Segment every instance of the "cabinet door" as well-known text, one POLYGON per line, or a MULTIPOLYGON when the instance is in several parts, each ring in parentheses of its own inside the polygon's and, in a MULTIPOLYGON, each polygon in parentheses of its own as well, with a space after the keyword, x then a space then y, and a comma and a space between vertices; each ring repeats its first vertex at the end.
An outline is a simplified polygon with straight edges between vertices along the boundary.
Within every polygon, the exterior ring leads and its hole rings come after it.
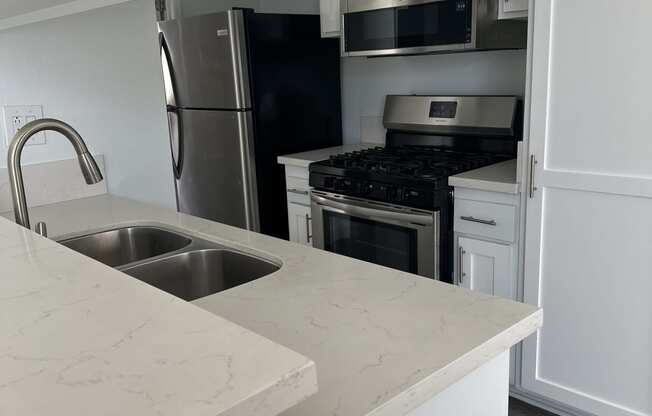
POLYGON ((340 36, 341 28, 340 0, 320 0, 321 33, 323 37, 336 37, 340 36))
POLYGON ((289 230, 290 236, 290 241, 310 246, 312 246, 312 238, 311 211, 309 206, 293 202, 289 202, 288 205, 289 230))
POLYGON ((627 2, 630 7, 616 7, 618 2, 587 0, 536 0, 534 4, 530 92, 527 134, 533 175, 527 202, 524 290, 524 301, 543 307, 545 319, 542 329, 524 342, 522 388, 591 414, 615 416, 652 416, 652 245, 652 147, 650 139, 652 72, 652 1, 627 2))
POLYGON ((458 241, 458 246, 461 268, 459 272, 460 285, 465 288, 510 299, 514 298, 513 255, 512 246, 461 237, 458 241))
POLYGON ((526 18, 528 15, 528 10, 529 0, 499 0, 499 19, 522 18, 526 18))
MULTIPOLYGON (((458 277, 461 286, 471 290, 476 290, 488 294, 510 299, 515 299, 515 289, 516 285, 514 273, 514 246, 495 243, 470 238, 458 237, 458 277)), ((516 364, 516 346, 510 350, 510 385, 515 384, 516 364)))

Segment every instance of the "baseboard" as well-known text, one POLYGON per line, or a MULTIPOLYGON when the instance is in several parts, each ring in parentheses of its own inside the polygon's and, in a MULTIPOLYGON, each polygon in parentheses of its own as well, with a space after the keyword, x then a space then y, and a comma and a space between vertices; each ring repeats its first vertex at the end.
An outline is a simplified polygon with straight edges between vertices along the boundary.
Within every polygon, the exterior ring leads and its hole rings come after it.
POLYGON ((510 386, 510 396, 531 405, 542 409, 560 416, 595 416, 595 415, 575 409, 557 402, 550 400, 536 394, 522 390, 514 386, 510 386))

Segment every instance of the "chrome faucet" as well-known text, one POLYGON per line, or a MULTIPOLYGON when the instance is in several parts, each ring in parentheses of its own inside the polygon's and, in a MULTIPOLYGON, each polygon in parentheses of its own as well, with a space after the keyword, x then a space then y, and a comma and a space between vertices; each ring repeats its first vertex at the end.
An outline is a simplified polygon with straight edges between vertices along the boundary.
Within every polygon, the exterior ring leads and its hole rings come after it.
MULTIPOLYGON (((30 225, 22 172, 20 163, 23 148, 27 141, 34 135, 40 132, 48 130, 60 133, 70 141, 76 151, 81 169, 86 182, 90 185, 102 181, 103 177, 93 157, 89 152, 81 136, 69 125, 61 121, 53 119, 40 119, 28 123, 19 130, 13 138, 8 150, 8 171, 16 223, 30 229, 30 225)), ((44 223, 38 223, 36 232, 47 237, 47 230, 44 223)))

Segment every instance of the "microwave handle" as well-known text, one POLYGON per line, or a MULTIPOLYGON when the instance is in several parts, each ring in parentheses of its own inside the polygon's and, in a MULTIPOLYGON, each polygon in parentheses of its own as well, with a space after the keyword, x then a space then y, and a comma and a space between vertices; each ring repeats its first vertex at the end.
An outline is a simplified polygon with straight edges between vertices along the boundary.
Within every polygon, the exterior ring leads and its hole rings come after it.
POLYGON ((380 208, 371 207, 366 204, 350 200, 343 200, 335 199, 320 195, 313 192, 310 197, 313 203, 329 208, 343 214, 351 215, 369 219, 370 218, 386 219, 406 223, 413 223, 427 225, 433 225, 433 214, 413 212, 409 212, 387 206, 380 208))

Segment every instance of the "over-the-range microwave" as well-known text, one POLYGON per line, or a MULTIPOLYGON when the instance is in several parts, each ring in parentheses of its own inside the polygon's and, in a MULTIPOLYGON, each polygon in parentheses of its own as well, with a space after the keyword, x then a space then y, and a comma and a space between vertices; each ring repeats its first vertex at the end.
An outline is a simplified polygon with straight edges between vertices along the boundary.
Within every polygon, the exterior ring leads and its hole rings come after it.
POLYGON ((402 55, 497 49, 521 49, 526 47, 527 39, 527 22, 519 20, 498 20, 498 0, 340 0, 343 24, 342 49, 342 56, 371 56, 402 55))

